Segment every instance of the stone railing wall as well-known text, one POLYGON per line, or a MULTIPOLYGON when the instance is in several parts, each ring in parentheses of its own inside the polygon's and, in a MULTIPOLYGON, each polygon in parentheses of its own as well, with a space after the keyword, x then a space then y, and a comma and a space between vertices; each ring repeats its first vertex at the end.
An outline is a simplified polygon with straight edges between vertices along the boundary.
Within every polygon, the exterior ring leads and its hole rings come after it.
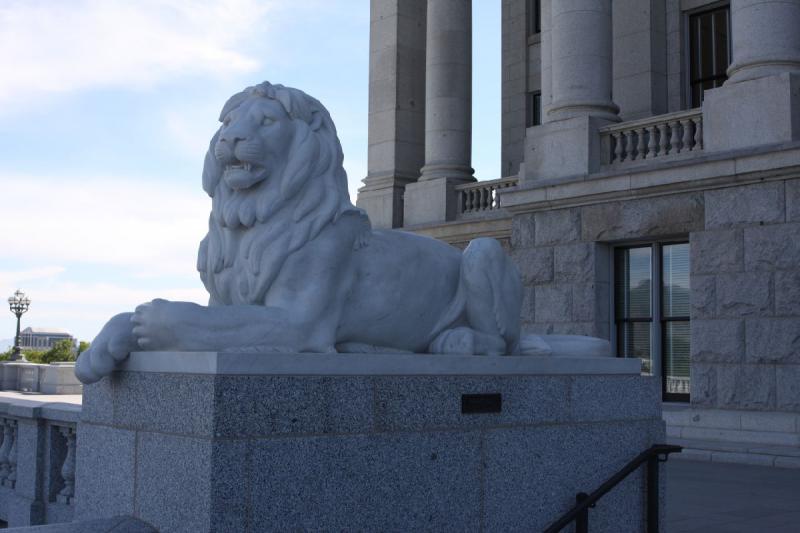
POLYGON ((703 150, 703 125, 701 107, 689 110, 606 126, 600 130, 604 157, 603 164, 616 166, 647 160, 659 159, 703 150))
POLYGON ((26 362, 0 362, 0 390, 12 391, 35 392, 46 394, 81 394, 82 386, 75 376, 74 371, 75 362, 62 362, 46 364, 37 364, 26 362))
POLYGON ((79 396, 64 396, 74 403, 46 401, 53 396, 26 396, 5 392, 0 397, 0 521, 6 522, 11 527, 66 522, 73 520, 75 499, 76 439, 76 430, 81 408, 79 396))
POLYGON ((513 177, 500 179, 494 180, 480 181, 456 186, 456 190, 458 197, 458 216, 469 215, 499 210, 501 208, 499 190, 516 186, 519 178, 513 177))

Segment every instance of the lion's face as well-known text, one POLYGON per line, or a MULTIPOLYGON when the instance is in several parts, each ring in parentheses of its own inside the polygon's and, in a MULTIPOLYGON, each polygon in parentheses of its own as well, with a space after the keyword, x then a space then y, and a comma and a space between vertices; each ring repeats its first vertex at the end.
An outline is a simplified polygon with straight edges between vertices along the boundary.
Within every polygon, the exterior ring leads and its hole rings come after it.
POLYGON ((231 189, 238 190, 249 189, 272 176, 281 174, 295 131, 295 124, 278 101, 257 96, 250 96, 240 105, 230 111, 223 118, 223 122, 213 153, 223 169, 222 178, 231 189))

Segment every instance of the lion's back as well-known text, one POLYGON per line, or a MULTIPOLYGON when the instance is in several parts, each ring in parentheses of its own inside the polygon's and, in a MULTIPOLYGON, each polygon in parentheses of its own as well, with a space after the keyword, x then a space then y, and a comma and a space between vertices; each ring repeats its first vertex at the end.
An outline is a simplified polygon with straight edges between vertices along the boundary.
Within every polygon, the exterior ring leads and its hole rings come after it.
POLYGON ((432 329, 451 304, 458 288, 461 250, 434 239, 397 230, 373 230, 369 243, 355 252, 356 279, 348 300, 341 332, 344 340, 381 343, 398 349, 425 350, 432 329), (395 341, 387 345, 387 339, 395 341))

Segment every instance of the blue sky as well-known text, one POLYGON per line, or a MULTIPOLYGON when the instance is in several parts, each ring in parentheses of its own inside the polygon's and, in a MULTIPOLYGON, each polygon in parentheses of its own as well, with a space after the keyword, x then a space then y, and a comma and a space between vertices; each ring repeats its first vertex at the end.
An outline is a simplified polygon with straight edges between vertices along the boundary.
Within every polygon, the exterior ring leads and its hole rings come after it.
MULTIPOLYGON (((81 339, 91 340, 110 316, 156 297, 205 303, 206 295, 195 269, 196 247, 205 232, 210 201, 200 187, 202 162, 222 104, 233 92, 264 80, 297 87, 318 98, 330 111, 341 137, 352 198, 366 173, 369 16, 369 0, 49 0, 4 0, 0 5, 0 271, 0 294, 5 298, 19 287, 34 300, 22 326, 66 328, 81 339)), ((500 178, 500 0, 473 1, 473 163, 478 179, 500 178)), ((15 317, 8 310, 0 314, 0 340, 13 337, 15 317)))

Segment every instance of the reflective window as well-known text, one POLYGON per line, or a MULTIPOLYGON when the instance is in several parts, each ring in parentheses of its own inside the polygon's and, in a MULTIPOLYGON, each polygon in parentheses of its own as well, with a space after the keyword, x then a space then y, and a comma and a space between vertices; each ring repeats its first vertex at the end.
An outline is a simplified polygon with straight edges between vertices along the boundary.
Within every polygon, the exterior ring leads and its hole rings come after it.
POLYGON ((642 373, 661 376, 664 400, 688 401, 690 385, 690 288, 689 243, 656 243, 632 247, 616 248, 614 258, 614 287, 616 337, 617 355, 621 357, 636 357, 642 359, 642 373))
POLYGON ((729 5, 690 15, 688 21, 689 49, 690 59, 689 64, 690 101, 693 108, 702 105, 705 90, 720 87, 727 78, 726 71, 731 62, 730 41, 730 20, 729 5))
POLYGON ((527 0, 526 9, 526 25, 527 35, 530 36, 541 32, 541 0, 527 0))
POLYGON ((526 127, 536 126, 541 124, 541 91, 533 91, 526 94, 526 127))

